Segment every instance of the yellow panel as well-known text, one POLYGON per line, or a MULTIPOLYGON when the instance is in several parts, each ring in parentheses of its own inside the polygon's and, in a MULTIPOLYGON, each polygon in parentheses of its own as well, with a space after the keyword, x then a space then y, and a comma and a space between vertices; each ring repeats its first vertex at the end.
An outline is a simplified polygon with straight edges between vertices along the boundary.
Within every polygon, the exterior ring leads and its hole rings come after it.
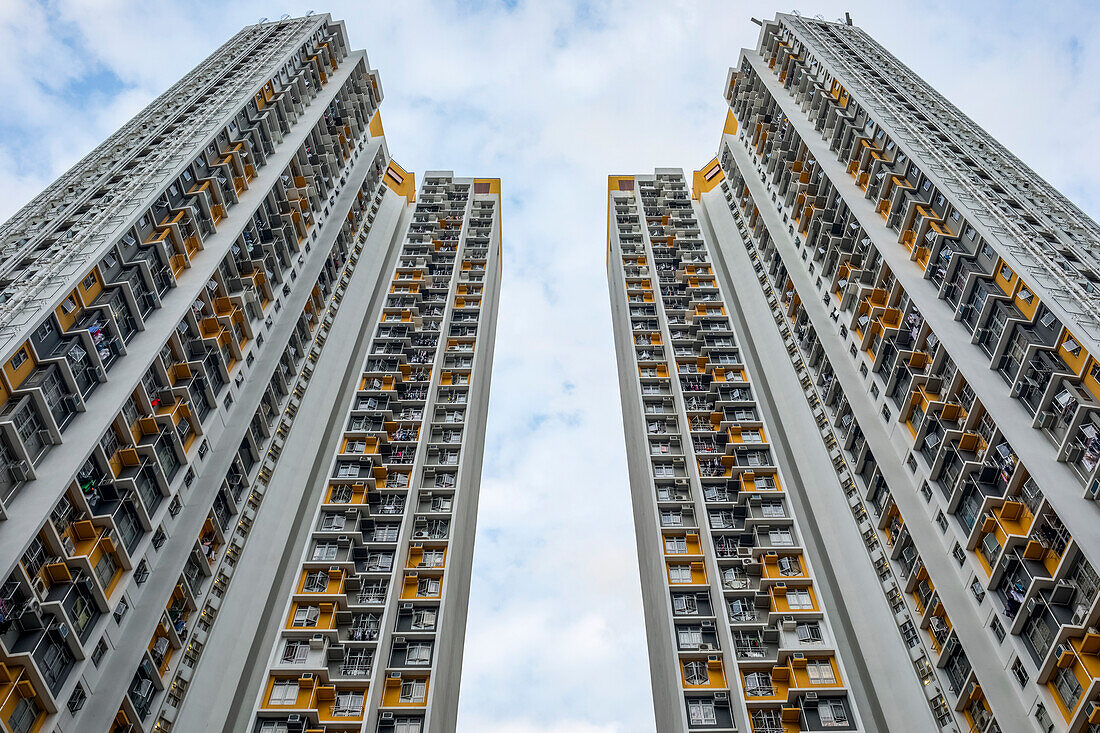
POLYGON ((501 194, 501 180, 498 178, 479 178, 474 181, 475 185, 480 184, 489 184, 489 189, 487 192, 483 191, 478 191, 477 193, 501 194))
POLYGON ((379 110, 374 115, 369 124, 369 133, 371 137, 380 137, 384 136, 384 132, 379 110))
POLYGON ((716 156, 700 169, 693 172, 692 194, 692 198, 698 200, 702 194, 707 192, 719 184, 724 178, 724 174, 716 156))
POLYGON ((736 135, 738 128, 738 123, 731 109, 728 109, 725 123, 723 131, 723 134, 736 135))
POLYGON ((37 363, 29 342, 25 342, 3 366, 3 370, 12 389, 18 389, 36 367, 37 363), (18 366, 12 363, 18 358, 22 359, 18 366))
POLYGON ((415 174, 406 171, 399 165, 395 161, 391 160, 383 179, 387 185, 396 193, 406 198, 409 203, 415 202, 415 174))
POLYGON ((633 191, 635 178, 632 176, 608 176, 608 191, 633 191))

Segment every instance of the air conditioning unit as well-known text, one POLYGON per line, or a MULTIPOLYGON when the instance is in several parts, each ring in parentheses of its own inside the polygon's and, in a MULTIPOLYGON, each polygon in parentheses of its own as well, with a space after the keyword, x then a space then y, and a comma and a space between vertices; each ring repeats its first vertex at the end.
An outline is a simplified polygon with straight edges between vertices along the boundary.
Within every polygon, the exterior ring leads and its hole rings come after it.
POLYGON ((729 698, 728 692, 722 691, 714 693, 714 700, 717 701, 728 702, 729 698))
POLYGON ((805 659, 805 654, 801 652, 796 652, 792 654, 792 658, 796 660, 801 660, 805 659))
POLYGON ((385 722, 394 722, 394 714, 391 712, 381 712, 379 720, 385 722))
POLYGON ((711 651, 715 650, 715 645, 708 643, 701 643, 698 647, 700 651, 711 651))
POLYGON ((1048 428, 1054 425, 1055 419, 1055 413, 1048 411, 1040 411, 1037 416, 1037 425, 1041 428, 1048 428))
POLYGON ((804 699, 807 701, 818 701, 818 693, 813 691, 805 692, 804 699))
POLYGON ((30 475, 30 470, 28 462, 24 461, 19 461, 10 465, 9 470, 16 481, 25 481, 29 479, 30 475))
POLYGON ((397 671, 390 671, 387 675, 388 679, 401 679, 401 672, 397 671))
POLYGON ((1082 447, 1078 445, 1074 445, 1069 448, 1066 455, 1066 461, 1070 463, 1075 463, 1080 460, 1084 452, 1082 447))
POLYGON ((719 655, 708 655, 708 662, 719 662, 721 658, 719 655))

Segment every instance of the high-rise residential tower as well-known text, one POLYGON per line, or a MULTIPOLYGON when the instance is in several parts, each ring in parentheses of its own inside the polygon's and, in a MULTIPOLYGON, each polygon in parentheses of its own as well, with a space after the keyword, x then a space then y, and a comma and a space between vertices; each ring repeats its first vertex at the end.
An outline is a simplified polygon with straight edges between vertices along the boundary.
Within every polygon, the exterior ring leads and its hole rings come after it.
POLYGON ((280 603, 266 671, 251 692, 258 695, 251 730, 257 733, 310 730, 414 733, 455 730, 472 554, 501 269, 499 180, 455 178, 451 173, 428 172, 414 205, 409 206, 380 306, 364 324, 369 348, 355 363, 354 382, 332 427, 332 447, 319 467, 309 514, 309 537, 280 603))
MULTIPOLYGON (((713 260, 744 315, 740 346, 757 396, 769 391, 783 421, 763 425, 773 447, 787 437, 797 450, 785 493, 804 496, 809 521, 827 542, 815 558, 835 595, 834 629, 846 613, 855 632, 850 669, 860 673, 860 658, 891 730, 1094 732, 1100 730, 1100 582, 1095 568, 1100 559, 1100 361, 1100 227, 873 40, 851 24, 780 15, 762 25, 757 49, 744 50, 724 89, 730 108, 716 158, 695 173, 692 207, 713 260), (927 698, 928 710, 897 722, 890 709, 914 696, 927 698), (822 471, 807 470, 822 449, 831 461, 822 471), (753 374, 751 352, 767 366, 753 374)), ((660 368, 676 369, 672 407, 679 424, 692 413, 678 413, 685 382, 704 380, 710 424, 725 429, 731 417, 714 357, 701 352, 709 303, 695 296, 677 313, 661 303, 700 283, 682 248, 665 249, 667 221, 653 219, 642 187, 640 197, 611 192, 612 300, 623 299, 617 323, 631 463, 653 463, 654 474, 632 478, 636 504, 664 474, 654 472, 666 449, 685 453, 689 491, 700 480, 707 517, 698 534, 717 533, 706 485, 695 432, 668 446, 653 434, 630 436, 631 422, 650 421, 646 379, 634 379, 637 332, 628 330, 626 308, 657 309, 643 317, 658 326, 681 314, 694 335, 685 372, 672 331, 651 334, 664 345, 660 368), (623 288, 640 266, 657 278, 650 288, 623 288), (621 250, 624 233, 638 243, 631 254, 621 250), (623 213, 639 225, 619 234, 623 213)), ((749 720, 751 731, 824 730, 806 696, 789 693, 778 722, 749 720)), ((652 536, 669 528, 638 527, 643 566, 665 562, 652 536)), ((734 472, 760 471, 741 461, 733 431, 717 447, 734 472)), ((718 627, 737 621, 730 606, 718 627)), ((665 511, 658 482, 655 509, 665 511)))
MULTIPOLYGON (((363 51, 352 51, 342 22, 314 14, 246 27, 0 227, 0 719, 4 731, 145 731, 242 729, 252 715, 252 701, 293 586, 294 599, 284 637, 302 642, 299 708, 257 729, 279 731, 331 730, 389 730, 371 710, 388 701, 391 669, 432 684, 416 708, 437 731, 451 726, 456 702, 500 270, 499 181, 429 173, 416 200, 415 178, 390 159, 378 110, 382 88, 363 51), (406 595, 417 597, 410 619, 434 614, 436 624, 411 630, 408 647, 428 641, 427 662, 411 670, 389 652, 402 628, 406 595), (357 608, 382 579, 386 554, 393 577, 374 606, 357 608), (376 638, 358 629, 359 610, 389 626, 376 638), (311 605, 297 595, 318 593, 318 568, 329 584, 311 605)), ((270 662, 289 674, 281 644, 270 662)))

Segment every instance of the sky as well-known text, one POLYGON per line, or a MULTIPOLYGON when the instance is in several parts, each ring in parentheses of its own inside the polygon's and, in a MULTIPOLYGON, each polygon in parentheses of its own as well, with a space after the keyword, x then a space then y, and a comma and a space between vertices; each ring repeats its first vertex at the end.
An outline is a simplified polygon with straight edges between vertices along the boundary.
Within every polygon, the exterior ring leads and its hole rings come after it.
MULTIPOLYGON (((453 170, 457 175, 502 178, 504 272, 460 702, 459 729, 465 733, 634 733, 654 729, 605 272, 607 174, 651 172, 654 167, 699 168, 715 154, 725 114, 722 86, 742 47, 755 45, 758 30, 749 17, 768 18, 793 6, 749 1, 472 2, 468 0, 302 3, 220 2, 138 3, 121 0, 0 1, 0 220, 9 215, 244 25, 313 9, 345 20, 353 48, 364 48, 383 85, 382 115, 391 154, 407 170, 453 170)), ((837 19, 844 12, 1095 218, 1100 214, 1100 40, 1100 8, 1088 2, 805 2, 795 7, 805 15, 837 19)))

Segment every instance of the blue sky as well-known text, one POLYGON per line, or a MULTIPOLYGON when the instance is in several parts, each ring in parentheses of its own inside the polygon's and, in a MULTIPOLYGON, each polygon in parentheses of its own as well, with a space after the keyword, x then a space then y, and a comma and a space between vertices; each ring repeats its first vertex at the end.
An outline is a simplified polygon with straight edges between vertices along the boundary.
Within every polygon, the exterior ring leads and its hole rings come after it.
MULTIPOLYGON (((409 170, 452 169, 458 174, 503 178, 504 277, 460 710, 460 730, 481 733, 632 733, 654 729, 605 281, 606 174, 649 171, 656 166, 698 167, 713 156, 724 117, 722 85, 740 47, 754 45, 757 27, 748 20, 792 8, 757 2, 429 2, 285 4, 202 2, 148 4, 113 0, 3 1, 0 5, 0 185, 0 219, 7 216, 244 24, 284 12, 329 11, 346 22, 354 48, 366 48, 384 87, 383 115, 391 152, 409 170)), ((797 6, 805 14, 836 18, 845 12, 1095 217, 1100 211, 1100 85, 1100 14, 1090 3, 940 2, 876 3, 852 0, 843 4, 814 2, 797 6)))

